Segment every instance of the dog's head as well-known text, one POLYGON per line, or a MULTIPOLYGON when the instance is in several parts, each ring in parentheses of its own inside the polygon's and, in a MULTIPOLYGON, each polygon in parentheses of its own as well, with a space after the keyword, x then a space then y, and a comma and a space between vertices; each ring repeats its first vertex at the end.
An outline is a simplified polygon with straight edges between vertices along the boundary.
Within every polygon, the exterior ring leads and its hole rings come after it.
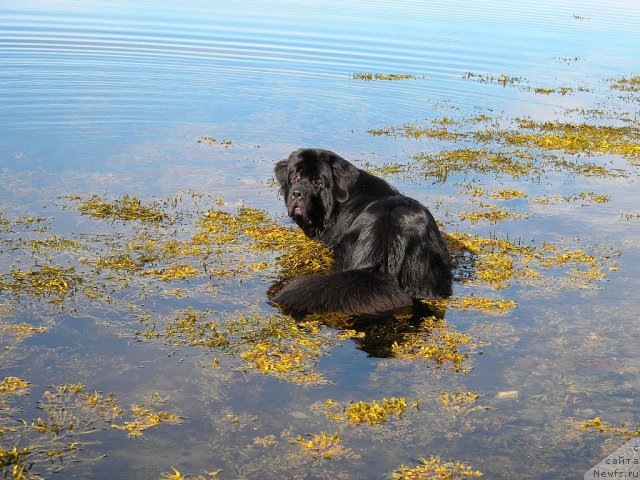
POLYGON ((319 149, 299 149, 291 153, 288 158, 277 163, 275 167, 275 175, 284 196, 289 216, 305 231, 312 229, 321 230, 335 213, 335 209, 349 200, 350 190, 356 182, 359 174, 359 170, 340 156, 331 151, 319 149))

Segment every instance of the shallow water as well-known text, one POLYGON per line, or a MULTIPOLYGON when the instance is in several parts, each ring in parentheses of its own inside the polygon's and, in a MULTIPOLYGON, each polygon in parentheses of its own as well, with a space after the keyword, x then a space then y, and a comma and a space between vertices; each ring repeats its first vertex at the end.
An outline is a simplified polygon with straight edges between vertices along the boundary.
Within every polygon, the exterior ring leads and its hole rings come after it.
MULTIPOLYGON (((124 412, 110 419, 76 395, 63 401, 78 427, 54 433, 33 428, 0 436, 0 448, 29 447, 30 474, 69 478, 159 478, 175 469, 192 478, 220 470, 218 478, 386 478, 401 465, 412 466, 431 455, 468 464, 489 478, 577 478, 627 439, 625 433, 584 428, 584 422, 596 418, 632 433, 640 421, 639 278, 640 207, 638 90, 615 88, 616 82, 639 75, 640 7, 630 2, 444 2, 235 2, 218 6, 203 2, 8 2, 0 5, 0 250, 0 338, 4 352, 0 362, 0 378, 19 377, 30 383, 29 394, 0 397, 0 417, 6 425, 49 417, 49 425, 66 416, 41 402, 50 385, 83 383, 85 392, 113 392, 124 412), (290 344, 305 351, 303 373, 260 369, 250 356, 269 334, 245 318, 269 318, 278 311, 268 303, 267 291, 287 270, 278 261, 284 250, 251 248, 259 240, 244 231, 205 255, 131 248, 145 240, 186 242, 200 232, 206 210, 236 213, 240 206, 265 210, 279 225, 290 226, 272 179, 273 164, 301 145, 333 149, 362 168, 373 170, 428 206, 447 232, 510 240, 536 254, 486 247, 459 268, 470 277, 454 285, 454 298, 482 297, 516 301, 518 307, 490 313, 448 305, 445 322, 471 340, 458 346, 463 363, 405 358, 393 353, 393 341, 405 346, 420 327, 400 318, 386 325, 349 324, 365 338, 337 338, 345 326, 326 318, 315 328, 300 329, 276 316, 290 344), (155 205, 172 219, 160 224, 97 218, 78 210, 93 193, 110 202, 129 194, 155 205), (351 402, 378 400, 404 396, 410 406, 381 425, 350 424, 342 411, 351 402), (220 329, 238 328, 231 348, 209 344, 185 331, 172 331, 183 312, 209 312, 197 321, 216 320, 220 329), (44 264, 75 268, 69 292, 43 296, 16 272, 39 271, 44 264), (504 162, 482 167, 445 163, 441 152, 471 148, 474 160, 495 152, 532 164, 527 172, 512 176, 504 162), (135 419, 129 408, 137 404, 183 417, 179 423, 166 421, 133 438, 115 427, 135 419), (595 129, 573 147, 532 143, 544 136, 544 122, 552 122, 552 134, 567 139, 562 123, 617 127, 613 135, 595 129), (100 266, 99 260, 130 252, 159 255, 129 270, 100 266), (341 438, 333 449, 305 450, 304 440, 322 432, 341 438), (50 463, 39 452, 74 441, 89 442, 50 463), (445 405, 442 393, 477 392, 471 404, 445 405), (415 78, 392 81, 358 79, 355 73, 408 74, 415 78), (171 266, 189 264, 198 272, 185 278, 160 277, 171 266), (516 216, 492 222, 469 212, 497 212, 495 205, 516 216), (518 272, 496 281, 505 264, 491 263, 492 248, 518 272), (65 247, 33 244, 56 235, 79 243, 65 247), (493 191, 508 189, 527 194, 515 199, 493 198, 493 191), (404 136, 405 123, 431 134, 404 136), (19 335, 22 323, 48 330, 19 335), (514 142, 513 133, 535 134, 535 140, 514 142), (620 132, 625 148, 613 148, 620 132), (444 174, 433 174, 433 165, 443 165, 444 174), (517 119, 536 121, 531 130, 517 119), (4 410, 4 401, 21 410, 4 410)), ((1 466, 11 479, 13 466, 1 466)))

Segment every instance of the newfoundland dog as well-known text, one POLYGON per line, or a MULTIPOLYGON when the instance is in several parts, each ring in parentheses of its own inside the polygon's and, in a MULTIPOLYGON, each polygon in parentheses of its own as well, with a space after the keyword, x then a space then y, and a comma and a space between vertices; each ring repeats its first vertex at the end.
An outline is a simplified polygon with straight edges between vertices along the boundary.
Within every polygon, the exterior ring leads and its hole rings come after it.
POLYGON ((300 149, 276 164, 275 174, 284 196, 289 215, 307 236, 333 249, 335 261, 334 270, 328 274, 301 277, 290 282, 272 299, 286 310, 300 313, 329 312, 376 315, 412 305, 416 300, 442 298, 451 295, 452 267, 450 255, 434 219, 429 210, 417 201, 401 194, 387 182, 356 167, 332 151, 319 149, 300 149))

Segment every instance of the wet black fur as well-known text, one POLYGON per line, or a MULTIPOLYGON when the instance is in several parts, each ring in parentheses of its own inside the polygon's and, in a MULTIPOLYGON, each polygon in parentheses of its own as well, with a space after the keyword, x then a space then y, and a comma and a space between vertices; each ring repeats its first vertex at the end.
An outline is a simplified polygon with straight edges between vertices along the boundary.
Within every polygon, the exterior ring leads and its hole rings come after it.
POLYGON ((287 310, 301 313, 322 312, 341 312, 353 314, 377 314, 412 305, 415 300, 448 297, 451 293, 451 258, 433 217, 427 208, 415 200, 401 194, 387 182, 358 168, 331 151, 318 149, 300 149, 293 152, 288 158, 277 163, 275 173, 283 194, 289 215, 308 236, 333 249, 335 258, 334 271, 326 275, 312 275, 294 280, 277 293, 273 300, 287 310))

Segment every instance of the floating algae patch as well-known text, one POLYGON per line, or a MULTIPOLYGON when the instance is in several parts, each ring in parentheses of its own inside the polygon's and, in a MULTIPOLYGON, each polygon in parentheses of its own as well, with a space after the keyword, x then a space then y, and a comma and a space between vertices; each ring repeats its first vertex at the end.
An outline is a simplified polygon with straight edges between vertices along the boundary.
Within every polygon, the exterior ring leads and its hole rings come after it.
POLYGON ((402 342, 394 342, 391 348, 393 356, 398 358, 421 359, 433 362, 438 366, 456 372, 467 373, 471 368, 467 361, 470 353, 476 349, 477 345, 472 337, 462 332, 455 330, 453 326, 442 320, 435 317, 428 317, 423 319, 416 333, 405 333, 402 342))
POLYGON ((454 141, 463 137, 463 133, 454 132, 446 126, 450 124, 435 120, 431 122, 431 126, 423 126, 411 123, 407 123, 401 126, 390 126, 380 129, 370 129, 366 131, 375 136, 389 136, 416 139, 423 139, 421 138, 432 139, 454 141))
POLYGON ((473 117, 455 120, 445 117, 422 124, 407 124, 367 130, 374 136, 383 135, 411 139, 435 139, 460 147, 438 152, 426 152, 414 154, 410 162, 402 163, 398 162, 364 166, 373 172, 382 175, 398 175, 410 178, 421 177, 432 177, 444 183, 451 175, 466 173, 479 173, 516 178, 539 178, 553 171, 588 177, 623 176, 624 172, 609 169, 599 164, 584 161, 579 157, 609 154, 621 156, 634 164, 640 157, 640 131, 636 125, 607 126, 584 123, 536 122, 529 119, 492 119, 488 117, 476 122, 473 117), (569 158, 557 155, 555 151, 569 154, 569 158))
POLYGON ((486 238, 466 233, 448 232, 446 237, 453 252, 463 249, 475 255, 475 273, 471 281, 483 283, 495 289, 504 289, 515 281, 529 285, 538 285, 545 288, 593 288, 607 276, 607 271, 616 271, 618 263, 614 258, 620 255, 619 251, 603 248, 601 253, 588 253, 581 249, 545 242, 540 245, 527 244, 497 237, 486 238))
POLYGON ((48 238, 32 240, 28 242, 29 246, 35 250, 41 252, 71 250, 78 250, 82 245, 77 241, 64 238, 56 235, 48 238))
POLYGON ((28 392, 29 386, 28 382, 18 377, 5 377, 0 383, 0 395, 26 395, 28 392))
POLYGON ((295 345, 275 345, 270 342, 260 342, 252 345, 241 354, 241 358, 251 365, 252 363, 258 371, 265 374, 272 374, 279 378, 298 383, 317 383, 326 381, 323 376, 308 368, 307 364, 309 355, 304 349, 295 345))
POLYGON ((375 174, 384 176, 397 175, 410 178, 421 177, 431 177, 442 183, 446 182, 453 175, 473 173, 494 174, 498 176, 507 176, 512 178, 529 177, 537 177, 542 174, 542 170, 534 164, 533 157, 518 151, 509 151, 499 152, 486 149, 464 148, 433 153, 417 153, 412 156, 412 161, 408 163, 387 163, 380 166, 369 166, 368 170, 375 174))
POLYGON ((181 417, 165 411, 155 411, 142 405, 133 405, 130 409, 130 413, 131 419, 123 422, 122 424, 112 424, 111 427, 118 430, 126 431, 129 437, 142 437, 144 431, 162 424, 167 423, 172 424, 181 423, 181 417))
MULTIPOLYGON (((173 288, 171 295, 182 297, 201 296, 206 290, 219 287, 210 280, 220 283, 241 282, 247 278, 271 279, 275 290, 285 281, 299 275, 324 272, 332 268, 332 251, 309 239, 297 228, 283 227, 264 211, 243 207, 229 213, 214 207, 204 212, 183 207, 174 198, 163 202, 165 213, 173 215, 173 223, 141 221, 129 235, 116 225, 111 224, 111 231, 97 234, 84 234, 81 242, 74 238, 66 238, 59 235, 40 235, 26 242, 20 238, 20 232, 11 233, 2 246, 9 272, 0 276, 0 293, 11 294, 19 305, 37 311, 37 302, 28 303, 27 295, 36 299, 52 299, 54 303, 60 303, 78 290, 85 294, 81 298, 74 296, 74 313, 96 315, 93 311, 98 308, 111 312, 127 303, 136 311, 134 298, 168 294, 167 287, 180 281, 180 292, 173 288), (60 252, 68 267, 55 265, 51 258, 61 257, 60 252), (36 259, 32 251, 23 249, 27 245, 39 254, 36 259), (24 267, 25 261, 30 262, 37 262, 30 268, 24 267), (45 256, 44 266, 40 265, 40 255, 45 256)), ((113 213, 111 208, 105 215, 113 213)))
POLYGON ((178 470, 174 467, 171 467, 172 471, 171 473, 167 472, 163 472, 161 475, 162 480, 163 479, 170 480, 185 480, 186 477, 178 470))
POLYGON ((595 419, 585 421, 580 425, 584 429, 600 433, 604 433, 621 436, 627 439, 640 436, 640 424, 636 424, 635 427, 624 423, 618 427, 603 421, 598 417, 593 418, 595 419))
POLYGON ((404 465, 400 465, 395 471, 390 474, 390 478, 400 480, 429 480, 433 479, 444 480, 456 480, 468 478, 475 478, 483 476, 482 472, 475 470, 470 465, 455 461, 445 461, 437 457, 430 457, 429 459, 421 458, 418 464, 414 467, 408 467, 404 465))
POLYGON ((577 124, 557 122, 538 122, 522 118, 518 123, 519 131, 501 132, 505 144, 513 146, 526 146, 538 148, 545 150, 558 150, 573 154, 614 154, 630 158, 640 157, 640 128, 633 126, 624 126, 620 127, 588 124, 584 123, 577 124), (530 130, 534 133, 525 133, 530 130))
POLYGON ((143 222, 159 222, 168 218, 166 214, 157 208, 157 203, 143 204, 140 199, 126 195, 111 202, 106 201, 95 194, 88 199, 77 206, 78 210, 83 214, 103 219, 136 220, 143 222))
POLYGON ((153 269, 142 271, 140 274, 144 276, 147 275, 158 277, 167 282, 178 279, 179 280, 197 276, 199 272, 196 268, 190 265, 172 265, 164 269, 153 269))
POLYGON ((625 213, 621 213, 622 218, 627 221, 630 221, 636 219, 640 219, 640 213, 628 212, 623 212, 625 213))
MULTIPOLYGON (((400 417, 406 410, 409 406, 405 397, 392 397, 368 402, 360 401, 354 402, 342 407, 332 400, 327 400, 325 404, 328 409, 324 412, 327 417, 336 420, 344 420, 356 424, 361 424, 365 423, 371 426, 386 423, 393 416, 400 417)), ((411 406, 417 407, 417 403, 411 406)))
POLYGON ((450 151, 445 151, 434 154, 427 154, 421 153, 413 155, 413 160, 420 163, 422 175, 435 178, 444 182, 451 174, 472 172, 487 173, 496 172, 514 178, 536 176, 541 173, 531 159, 517 151, 505 152, 494 152, 484 149, 458 149, 450 151))
MULTIPOLYGON (((201 231, 192 238, 193 243, 228 245, 240 244, 243 249, 248 246, 253 250, 261 252, 281 252, 282 256, 277 259, 282 280, 302 275, 325 272, 329 270, 333 261, 331 251, 317 242, 306 237, 300 230, 282 227, 269 217, 264 211, 242 207, 234 214, 212 210, 206 213, 198 222, 201 231)), ((251 265, 258 266, 263 262, 256 262, 251 265)))
POLYGON ((464 311, 476 311, 495 316, 507 314, 517 307, 517 302, 513 300, 497 299, 473 296, 468 296, 464 297, 454 297, 444 300, 423 300, 423 303, 430 305, 440 303, 444 303, 446 306, 464 311))
POLYGON ((372 73, 353 73, 351 77, 355 80, 362 80, 369 81, 373 80, 392 81, 411 79, 415 79, 418 78, 414 75, 408 74, 394 74, 372 73))
POLYGON ((133 274, 139 278, 146 277, 157 278, 167 282, 205 276, 222 278, 231 276, 252 277, 257 271, 284 280, 295 276, 327 271, 332 263, 332 252, 315 241, 307 238, 300 230, 281 226, 264 211, 243 207, 234 212, 228 212, 213 208, 201 214, 188 215, 183 212, 175 213, 182 219, 193 220, 193 224, 184 221, 174 222, 168 231, 155 228, 139 229, 135 237, 124 240, 124 246, 109 248, 111 255, 100 255, 93 263, 97 270, 108 269, 133 274), (274 263, 273 254, 281 254, 274 263))
POLYGON ((70 292, 74 291, 83 279, 75 273, 75 267, 70 267, 64 268, 59 266, 51 265, 39 267, 37 266, 30 270, 24 271, 13 269, 11 273, 0 276, 0 292, 4 291, 8 291, 16 295, 31 295, 40 298, 51 298, 54 303, 62 301, 70 292))
POLYGON ((526 198, 527 194, 519 190, 513 189, 494 189, 492 193, 492 198, 496 200, 510 200, 520 198, 526 198))
POLYGON ((458 217, 462 220, 468 220, 475 224, 476 223, 481 220, 485 220, 491 223, 507 220, 513 220, 523 218, 525 218, 529 215, 525 213, 518 213, 506 210, 502 207, 494 204, 488 205, 483 204, 482 206, 486 208, 485 210, 466 212, 459 212, 458 217))
POLYGON ((631 75, 629 76, 624 76, 617 79, 611 81, 610 86, 612 89, 621 91, 626 92, 640 92, 640 75, 631 75))
POLYGON ((558 194, 552 195, 548 195, 531 198, 529 202, 543 204, 554 204, 560 202, 579 202, 584 205, 595 203, 606 203, 610 201, 611 197, 609 194, 597 194, 593 192, 580 192, 572 195, 562 195, 558 194))
POLYGON ((438 399, 445 409, 456 412, 461 412, 476 402, 479 397, 478 393, 474 391, 466 392, 458 390, 452 393, 447 392, 443 392, 439 395, 438 399))
POLYGON ((137 271, 142 267, 143 263, 132 258, 130 254, 119 254, 106 257, 101 257, 96 260, 94 264, 96 269, 107 268, 117 270, 124 270, 130 272, 137 271))
POLYGON ((10 225, 11 225, 11 221, 7 218, 4 212, 0 211, 0 231, 2 231, 7 230, 10 225))
POLYGON ((305 436, 298 436, 297 441, 298 445, 305 451, 315 458, 333 459, 348 458, 358 458, 357 454, 342 444, 342 440, 337 432, 333 434, 329 434, 325 432, 321 432, 316 434, 308 434, 305 436))
POLYGON ((499 84, 503 86, 521 83, 526 80, 522 77, 513 76, 502 74, 496 76, 492 74, 479 74, 469 71, 464 74, 462 78, 469 79, 477 81, 481 83, 495 83, 499 84))
POLYGON ((207 471, 205 474, 199 475, 183 475, 179 470, 174 467, 171 467, 172 472, 165 472, 161 473, 161 479, 166 480, 205 480, 213 478, 217 478, 220 473, 222 473, 221 469, 211 471, 207 471))
POLYGON ((153 317, 140 319, 150 329, 137 332, 136 337, 147 339, 158 339, 172 345, 196 346, 240 358, 243 362, 243 369, 254 369, 258 372, 296 383, 318 383, 326 381, 316 370, 319 359, 334 342, 331 334, 323 331, 314 323, 298 323, 291 317, 279 313, 266 315, 256 312, 252 314, 237 312, 231 315, 221 315, 211 311, 199 311, 190 308, 176 312, 166 319, 153 317))
MULTIPOLYGON (((562 86, 561 87, 553 88, 537 87, 533 89, 534 93, 539 94, 548 95, 554 93, 558 93, 563 96, 574 93, 576 89, 572 87, 562 86)), ((578 90, 581 91, 589 91, 583 87, 579 87, 578 90)))

